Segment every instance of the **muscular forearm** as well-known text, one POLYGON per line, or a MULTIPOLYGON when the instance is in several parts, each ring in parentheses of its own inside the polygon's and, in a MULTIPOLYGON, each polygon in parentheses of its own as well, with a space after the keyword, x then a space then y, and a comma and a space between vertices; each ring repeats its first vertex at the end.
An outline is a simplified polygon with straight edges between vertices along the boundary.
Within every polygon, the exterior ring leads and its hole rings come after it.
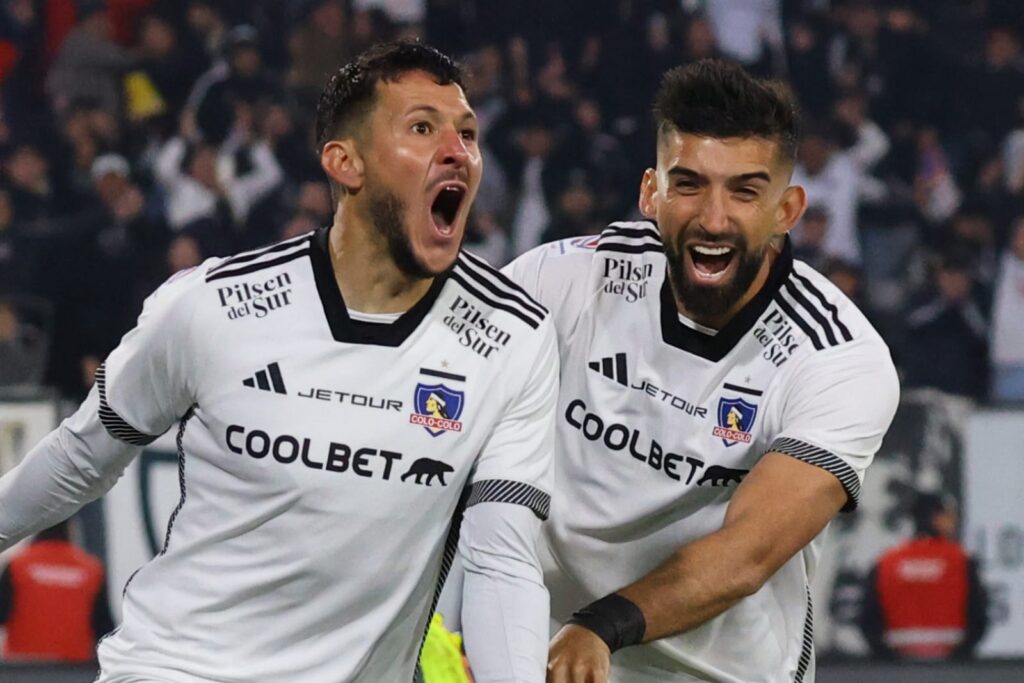
POLYGON ((756 592, 768 577, 767 570, 759 560, 758 547, 745 541, 742 531, 726 527, 681 548, 664 563, 642 579, 617 592, 635 603, 643 612, 646 623, 644 643, 697 627, 725 611, 747 596, 756 592))
POLYGON ((644 638, 646 642, 691 629, 708 621, 757 591, 782 565, 820 533, 845 503, 846 493, 837 479, 825 471, 780 453, 768 453, 745 479, 731 501, 722 528, 682 547, 653 572, 621 590, 619 594, 634 602, 643 612, 646 623, 644 638), (781 499, 776 492, 787 489, 787 496, 781 499))

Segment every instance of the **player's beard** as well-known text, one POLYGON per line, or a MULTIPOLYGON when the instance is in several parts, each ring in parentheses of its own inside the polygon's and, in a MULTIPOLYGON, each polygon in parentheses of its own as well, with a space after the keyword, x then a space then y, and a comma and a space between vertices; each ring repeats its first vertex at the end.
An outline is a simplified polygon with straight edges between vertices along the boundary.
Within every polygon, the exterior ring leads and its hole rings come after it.
POLYGON ((766 242, 759 250, 750 251, 745 235, 739 234, 727 241, 715 238, 700 228, 688 229, 680 233, 674 243, 668 240, 664 244, 668 265, 668 274, 676 295, 687 312, 699 322, 708 322, 720 319, 744 296, 756 278, 762 266, 770 243, 766 242), (720 242, 736 249, 736 269, 730 280, 721 284, 706 284, 689 279, 684 264, 685 242, 693 238, 699 239, 704 243, 720 242))
POLYGON ((369 202, 369 210, 371 218, 378 232, 384 239, 389 255, 401 273, 412 279, 428 279, 438 276, 442 272, 433 272, 419 260, 414 252, 409 235, 409 231, 403 217, 406 213, 406 205, 398 196, 388 190, 379 190, 371 195, 369 202))

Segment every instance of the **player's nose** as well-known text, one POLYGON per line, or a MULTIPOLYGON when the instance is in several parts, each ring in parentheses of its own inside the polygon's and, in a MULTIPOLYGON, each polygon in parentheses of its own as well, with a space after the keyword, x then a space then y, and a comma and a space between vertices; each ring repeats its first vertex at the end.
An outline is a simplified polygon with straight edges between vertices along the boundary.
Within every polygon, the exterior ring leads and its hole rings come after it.
POLYGON ((721 233, 727 231, 729 223, 724 194, 723 192, 712 189, 703 195, 703 199, 699 216, 700 225, 709 233, 721 233))
POLYGON ((469 157, 469 151, 467 148, 467 143, 460 132, 452 127, 443 131, 440 136, 440 141, 438 149, 438 154, 442 164, 463 167, 468 163, 469 157))

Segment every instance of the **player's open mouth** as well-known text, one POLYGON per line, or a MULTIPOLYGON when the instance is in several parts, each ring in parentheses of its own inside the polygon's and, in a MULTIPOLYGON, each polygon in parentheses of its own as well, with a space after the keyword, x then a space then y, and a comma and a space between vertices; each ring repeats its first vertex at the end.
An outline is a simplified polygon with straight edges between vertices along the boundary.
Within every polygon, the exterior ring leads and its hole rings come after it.
POLYGON ((451 236, 455 229, 455 223, 464 199, 467 193, 467 189, 465 185, 459 182, 446 182, 439 187, 430 208, 430 212, 434 225, 439 233, 444 236, 451 236))
POLYGON ((689 246, 687 250, 692 267, 693 274, 698 281, 713 284, 723 280, 727 274, 733 270, 732 266, 736 258, 737 250, 733 247, 722 245, 702 245, 698 244, 689 246))

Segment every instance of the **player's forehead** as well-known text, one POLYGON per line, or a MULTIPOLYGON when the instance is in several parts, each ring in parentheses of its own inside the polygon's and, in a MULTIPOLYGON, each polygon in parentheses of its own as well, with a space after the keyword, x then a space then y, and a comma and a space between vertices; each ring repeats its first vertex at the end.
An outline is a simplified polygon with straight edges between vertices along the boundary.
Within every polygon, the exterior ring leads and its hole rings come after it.
POLYGON ((780 167, 780 146, 778 141, 758 136, 718 138, 671 130, 663 132, 659 139, 657 155, 658 169, 661 173, 669 173, 674 170, 685 169, 710 179, 726 179, 735 176, 764 173, 773 178, 782 171, 780 167))
POLYGON ((416 112, 457 120, 475 120, 475 114, 460 86, 455 83, 439 84, 435 76, 427 72, 419 70, 412 70, 400 74, 392 80, 381 81, 376 85, 377 104, 376 109, 386 117, 404 116, 416 112))

